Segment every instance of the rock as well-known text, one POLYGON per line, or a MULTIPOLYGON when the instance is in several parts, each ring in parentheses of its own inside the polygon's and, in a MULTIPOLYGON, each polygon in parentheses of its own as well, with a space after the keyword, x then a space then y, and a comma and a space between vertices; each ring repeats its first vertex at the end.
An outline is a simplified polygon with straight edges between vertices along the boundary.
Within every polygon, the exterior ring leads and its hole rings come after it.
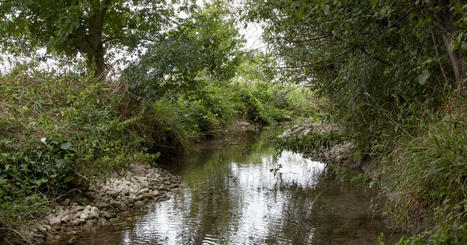
POLYGON ((126 211, 128 208, 126 204, 124 202, 120 202, 119 209, 123 211, 126 211))
POLYGON ((81 214, 80 212, 79 218, 83 220, 84 220, 88 219, 89 215, 89 213, 87 212, 82 212, 81 214))
POLYGON ((101 201, 102 202, 98 202, 94 205, 100 209, 106 208, 110 206, 110 203, 101 201))
POLYGON ((43 226, 39 226, 39 230, 43 232, 46 232, 52 229, 51 228, 49 225, 41 225, 43 226))
POLYGON ((52 216, 48 218, 50 225, 54 226, 60 224, 61 222, 60 217, 56 216, 52 216))
POLYGON ((146 204, 142 201, 136 201, 134 204, 134 205, 136 208, 140 208, 144 206, 146 204))
POLYGON ((73 219, 70 223, 74 226, 77 226, 81 224, 83 221, 81 219, 77 218, 73 219))
POLYGON ((90 198, 95 199, 96 199, 97 196, 95 192, 91 191, 90 192, 86 192, 85 195, 90 198))
POLYGON ((62 206, 68 206, 70 204, 71 200, 67 198, 67 199, 64 200, 62 204, 64 205, 62 206))
MULTIPOLYGON (((83 194, 92 200, 92 205, 83 206, 67 198, 60 204, 63 206, 55 206, 55 215, 50 215, 42 221, 38 227, 37 234, 44 236, 55 230, 60 231, 79 231, 86 226, 91 226, 97 224, 105 224, 116 221, 117 214, 117 210, 120 210, 119 217, 126 217, 123 213, 129 209, 129 207, 140 208, 146 206, 146 200, 156 200, 168 198, 167 193, 170 189, 174 189, 178 187, 180 178, 177 176, 173 176, 168 172, 163 170, 152 168, 146 165, 132 164, 133 171, 129 172, 123 171, 119 174, 115 174, 103 181, 99 182, 83 194)), ((77 241, 72 238, 68 242, 73 243, 77 241)))
POLYGON ((89 214, 88 218, 98 218, 100 213, 99 209, 96 207, 92 207, 90 211, 89 210, 89 214))
POLYGON ((66 223, 71 219, 71 215, 69 214, 62 216, 60 220, 62 223, 66 223))
POLYGON ((88 205, 89 206, 86 206, 84 210, 80 213, 79 218, 83 220, 85 220, 89 218, 90 216, 90 214, 92 207, 88 205))
POLYGON ((101 212, 102 217, 107 218, 105 219, 110 219, 115 217, 115 214, 108 212, 102 211, 104 212, 101 212))
POLYGON ((110 204, 114 207, 117 208, 119 207, 121 202, 118 201, 114 199, 115 200, 112 200, 110 204))

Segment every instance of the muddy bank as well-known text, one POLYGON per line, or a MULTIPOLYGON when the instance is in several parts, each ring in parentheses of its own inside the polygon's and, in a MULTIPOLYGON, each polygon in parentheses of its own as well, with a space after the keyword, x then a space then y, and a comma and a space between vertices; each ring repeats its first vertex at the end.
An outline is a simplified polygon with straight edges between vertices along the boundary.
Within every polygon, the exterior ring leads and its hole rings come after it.
POLYGON ((56 244, 61 237, 71 237, 69 243, 73 243, 73 235, 83 230, 89 229, 96 226, 109 224, 118 221, 126 211, 134 211, 144 208, 148 202, 154 203, 158 201, 167 200, 169 192, 177 190, 180 184, 180 178, 171 174, 166 171, 161 169, 139 164, 134 164, 120 173, 116 173, 111 177, 103 181, 99 181, 83 194, 85 198, 80 199, 80 203, 66 199, 54 205, 49 215, 40 221, 33 227, 25 232, 25 240, 29 240, 33 244, 56 244))
MULTIPOLYGON (((337 144, 332 145, 329 149, 322 148, 318 150, 303 152, 305 156, 311 159, 321 161, 330 164, 336 165, 340 167, 361 168, 362 161, 361 156, 356 149, 354 142, 348 140, 337 144)), ((314 134, 323 135, 333 133, 341 133, 341 129, 338 125, 331 123, 313 123, 311 124, 307 124, 293 125, 290 129, 285 131, 279 138, 298 137, 308 136, 314 134)))

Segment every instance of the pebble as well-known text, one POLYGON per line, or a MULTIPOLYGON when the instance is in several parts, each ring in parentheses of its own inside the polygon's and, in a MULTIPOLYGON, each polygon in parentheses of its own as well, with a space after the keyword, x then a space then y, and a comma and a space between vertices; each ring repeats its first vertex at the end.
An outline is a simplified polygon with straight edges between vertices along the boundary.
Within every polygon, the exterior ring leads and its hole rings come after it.
MULTIPOLYGON (((48 239, 58 240, 55 231, 77 231, 97 224, 102 225, 108 224, 116 221, 117 213, 128 210, 134 212, 128 208, 133 207, 137 209, 144 207, 147 201, 156 201, 168 198, 167 192, 171 190, 179 188, 180 177, 171 175, 166 171, 139 164, 131 165, 131 170, 122 175, 108 179, 104 182, 99 182, 88 191, 83 194, 94 201, 89 205, 83 206, 67 198, 61 204, 63 205, 55 207, 55 214, 48 215, 45 220, 39 222, 38 230, 35 231, 36 235, 43 235, 47 234, 48 239)), ((67 243, 74 243, 77 237, 71 237, 67 243)))
POLYGON ((136 208, 140 208, 144 206, 146 204, 142 201, 136 201, 134 204, 134 205, 136 208))

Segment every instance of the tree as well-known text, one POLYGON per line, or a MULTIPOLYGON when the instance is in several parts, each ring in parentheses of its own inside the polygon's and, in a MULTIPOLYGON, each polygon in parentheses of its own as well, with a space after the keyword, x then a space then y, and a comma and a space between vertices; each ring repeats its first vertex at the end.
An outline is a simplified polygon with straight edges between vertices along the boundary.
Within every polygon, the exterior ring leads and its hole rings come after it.
POLYGON ((129 1, 119 0, 3 0, 0 3, 0 34, 3 40, 3 47, 10 50, 14 50, 21 46, 25 50, 30 51, 35 47, 46 47, 48 51, 69 56, 76 56, 79 52, 85 57, 89 72, 93 71, 95 77, 104 79, 106 53, 112 48, 121 48, 125 47, 131 50, 142 44, 156 41, 161 32, 171 24, 171 17, 173 17, 173 7, 165 0, 135 0, 129 1))
POLYGON ((329 67, 340 67, 352 58, 369 59, 385 66, 390 69, 398 69, 405 65, 408 76, 402 79, 408 79, 425 74, 422 78, 427 77, 426 69, 420 70, 420 65, 427 59, 432 58, 440 60, 443 66, 450 66, 453 73, 447 73, 448 79, 454 73, 454 79, 450 79, 451 84, 456 88, 459 94, 467 95, 465 52, 467 48, 466 41, 467 36, 466 31, 467 4, 459 0, 392 1, 363 0, 359 1, 307 0, 294 1, 271 0, 246 0, 247 19, 263 22, 266 28, 265 34, 267 40, 277 55, 286 61, 290 69, 294 68, 309 72, 320 77, 323 73, 320 68, 329 67), (450 65, 446 63, 448 57, 450 61, 450 65), (425 60, 419 60, 422 56, 425 60), (439 51, 437 56, 435 51, 439 51))
POLYGON ((234 21, 230 16, 228 9, 222 1, 214 1, 201 9, 197 8, 192 11, 192 17, 169 32, 159 42, 149 46, 146 52, 135 63, 130 65, 124 72, 124 76, 130 81, 130 86, 134 93, 143 96, 145 100, 156 100, 170 91, 177 91, 175 93, 195 91, 199 85, 197 79, 202 74, 206 74, 212 80, 218 82, 227 81, 235 76, 237 67, 240 63, 243 54, 240 49, 244 42, 239 33, 234 21))
MULTIPOLYGON (((445 102, 448 95, 455 90, 459 94, 465 94, 467 90, 465 63, 465 53, 467 48, 465 20, 467 5, 455 0, 447 1, 428 0, 424 1, 385 1, 369 0, 349 1, 315 0, 286 1, 280 0, 246 0, 246 19, 263 22, 265 38, 273 53, 282 63, 280 69, 287 79, 295 78, 299 82, 304 82, 329 98, 335 119, 344 122, 358 134, 373 139, 394 125, 394 121, 387 119, 403 120, 420 110, 408 110, 408 105, 417 103, 436 108, 445 102)), ((361 140, 371 145, 372 140, 361 140)))

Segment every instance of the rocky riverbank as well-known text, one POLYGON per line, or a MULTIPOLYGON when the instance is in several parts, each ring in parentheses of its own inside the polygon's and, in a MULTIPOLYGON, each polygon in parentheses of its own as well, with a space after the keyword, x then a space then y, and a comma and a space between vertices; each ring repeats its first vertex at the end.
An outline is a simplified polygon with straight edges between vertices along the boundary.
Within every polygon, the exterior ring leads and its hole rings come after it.
MULTIPOLYGON (((326 149, 322 148, 317 150, 302 152, 308 158, 339 166, 343 166, 353 168, 360 168, 362 160, 360 155, 356 150, 355 144, 351 141, 344 141, 341 143, 335 144, 326 149)), ((341 131, 340 127, 332 123, 313 123, 309 124, 301 124, 292 126, 292 127, 279 136, 279 138, 298 137, 308 136, 312 134, 316 134, 323 135, 331 133, 340 133, 341 131)))
POLYGON ((153 168, 146 165, 135 164, 131 166, 123 172, 117 174, 103 181, 99 181, 84 193, 86 204, 81 200, 80 203, 66 199, 61 202, 56 204, 50 214, 36 224, 38 225, 24 234, 26 235, 25 239, 38 244, 45 243, 52 244, 64 237, 71 237, 69 243, 73 243, 73 236, 82 230, 101 225, 109 224, 118 220, 121 214, 129 210, 133 211, 144 208, 148 202, 152 202, 166 200, 170 191, 176 191, 180 184, 180 178, 158 168, 153 168))

